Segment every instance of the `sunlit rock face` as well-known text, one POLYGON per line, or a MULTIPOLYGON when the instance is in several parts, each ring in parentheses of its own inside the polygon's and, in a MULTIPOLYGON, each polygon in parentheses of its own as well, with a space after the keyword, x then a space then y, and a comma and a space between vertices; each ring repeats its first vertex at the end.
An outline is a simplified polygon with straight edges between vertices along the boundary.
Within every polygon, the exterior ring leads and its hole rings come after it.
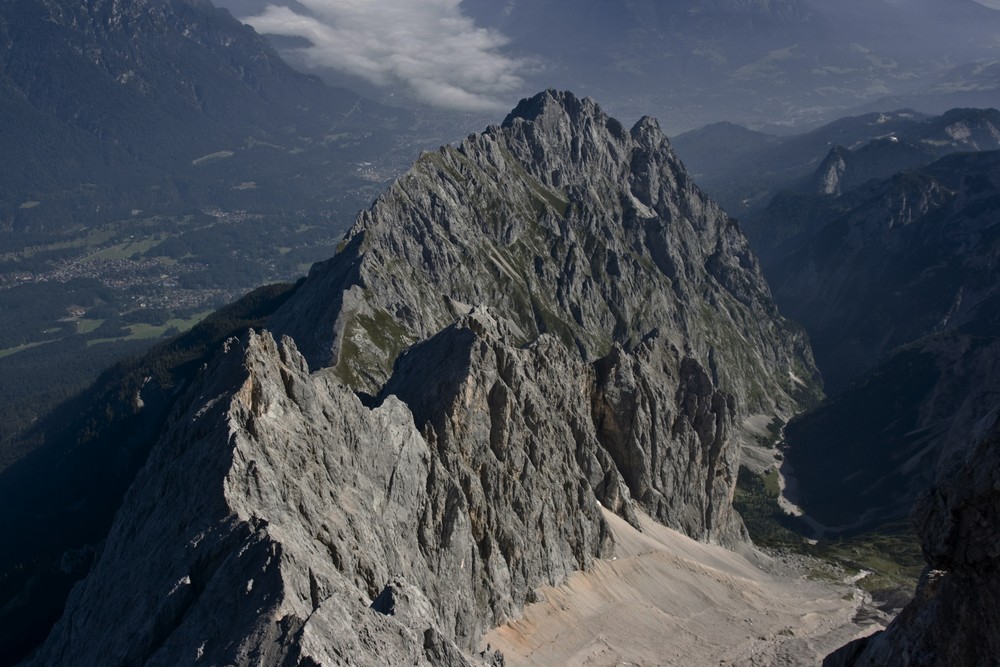
POLYGON ((521 103, 501 125, 422 158, 358 220, 337 256, 315 268, 265 330, 230 340, 176 406, 168 427, 122 506, 101 557, 89 577, 74 590, 64 616, 36 657, 37 665, 71 660, 107 664, 447 664, 494 663, 500 656, 474 652, 482 632, 515 616, 540 585, 551 585, 613 553, 614 541, 601 506, 638 525, 636 507, 697 539, 734 546, 746 535, 732 506, 742 422, 752 414, 788 415, 815 372, 802 337, 779 317, 741 230, 693 185, 653 120, 643 119, 630 132, 588 100, 549 91, 521 103))

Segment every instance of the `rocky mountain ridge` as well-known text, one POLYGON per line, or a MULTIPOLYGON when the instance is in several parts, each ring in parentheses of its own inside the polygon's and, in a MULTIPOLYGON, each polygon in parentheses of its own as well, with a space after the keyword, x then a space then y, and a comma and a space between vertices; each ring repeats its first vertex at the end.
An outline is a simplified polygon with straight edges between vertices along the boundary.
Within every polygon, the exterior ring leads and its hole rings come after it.
MULTIPOLYGON (((273 328, 293 337, 312 367, 327 366, 356 390, 375 395, 391 372, 393 359, 403 348, 438 331, 475 304, 487 304, 513 321, 523 343, 542 333, 552 333, 589 362, 597 362, 618 347, 629 356, 653 340, 672 362, 658 361, 658 371, 680 378, 679 364, 686 358, 701 368, 714 386, 740 399, 732 414, 737 437, 752 414, 789 415, 797 400, 808 397, 817 387, 804 337, 773 310, 768 289, 738 227, 695 187, 651 119, 643 119, 629 132, 590 101, 551 91, 522 102, 500 127, 469 137, 459 146, 427 154, 360 218, 336 257, 314 268, 296 297, 274 316, 273 328)), ((660 520, 668 520, 654 505, 646 508, 660 520)))
POLYGON ((747 398, 747 410, 785 409, 797 385, 788 378, 790 369, 804 382, 813 382, 804 339, 775 312, 755 259, 737 225, 695 186, 652 119, 642 119, 629 131, 589 100, 551 91, 522 102, 500 126, 423 157, 358 219, 336 257, 312 269, 300 296, 275 317, 275 328, 294 337, 311 365, 332 367, 358 389, 374 393, 388 375, 394 355, 404 346, 441 329, 474 304, 490 304, 515 322, 527 340, 542 332, 553 333, 591 362, 607 353, 615 342, 629 349, 657 332, 681 348, 689 347, 721 387, 747 398), (722 311, 722 326, 705 326, 722 311), (729 359, 728 365, 709 361, 715 355, 729 359))
POLYGON ((637 525, 633 507, 645 509, 662 522, 703 540, 735 545, 746 536, 731 503, 741 438, 751 414, 786 415, 808 394, 814 373, 804 340, 776 312, 740 229, 692 184, 653 121, 644 118, 629 132, 590 101, 549 90, 521 103, 502 125, 422 159, 357 221, 336 257, 316 267, 269 322, 272 331, 232 341, 177 404, 149 461, 127 496, 93 572, 71 594, 66 613, 32 663, 86 655, 114 664, 167 664, 198 659, 235 664, 383 664, 387 659, 422 664, 469 664, 498 657, 475 655, 479 633, 516 614, 535 589, 612 552, 601 504, 637 525), (236 591, 240 597, 234 613, 215 613, 236 591), (140 610, 120 621, 122 608, 140 610))
MULTIPOLYGON (((498 459, 491 448, 491 431, 478 420, 422 435, 415 417, 401 400, 391 397, 372 410, 328 374, 311 375, 289 338, 279 344, 267 333, 231 341, 216 367, 207 371, 197 397, 171 427, 130 493, 97 568, 70 598, 66 632, 58 626, 35 662, 42 665, 67 656, 119 664, 175 664, 197 658, 240 663, 262 656, 267 663, 313 664, 409 662, 466 665, 457 647, 471 653, 479 632, 514 612, 532 586, 556 580, 608 551, 609 538, 596 501, 579 472, 573 475, 572 450, 560 445, 573 434, 566 425, 535 440, 534 462, 498 459), (115 618, 122 607, 144 610, 106 637, 82 642, 74 638, 115 618), (137 543, 153 548, 154 557, 134 559, 137 543), (234 590, 244 599, 232 609, 234 590)), ((490 348, 501 324, 481 313, 453 331, 490 348)), ((570 389, 559 377, 571 370, 552 361, 546 383, 532 386, 532 391, 570 389)), ((462 389, 474 385, 467 376, 451 386, 459 400, 471 398, 482 411, 459 413, 488 416, 487 395, 462 396, 462 389)), ((450 405, 438 404, 432 420, 449 418, 450 405)), ((451 331, 439 342, 450 357, 451 331)), ((493 349, 479 361, 497 364, 493 349)), ((517 375, 535 367, 529 359, 517 375)))

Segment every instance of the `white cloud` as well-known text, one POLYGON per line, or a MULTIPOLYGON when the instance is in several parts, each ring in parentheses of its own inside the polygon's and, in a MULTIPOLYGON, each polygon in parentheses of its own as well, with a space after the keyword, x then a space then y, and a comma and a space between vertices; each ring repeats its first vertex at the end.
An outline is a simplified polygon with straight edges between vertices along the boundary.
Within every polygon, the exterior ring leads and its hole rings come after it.
POLYGON ((523 80, 517 75, 522 63, 500 53, 508 39, 497 31, 480 28, 459 10, 460 0, 298 0, 308 13, 299 13, 288 7, 269 5, 262 14, 241 19, 262 33, 306 38, 313 45, 299 49, 299 54, 311 65, 328 67, 363 78, 377 85, 405 84, 421 102, 436 106, 465 110, 491 110, 509 106, 509 97, 518 92, 523 80))

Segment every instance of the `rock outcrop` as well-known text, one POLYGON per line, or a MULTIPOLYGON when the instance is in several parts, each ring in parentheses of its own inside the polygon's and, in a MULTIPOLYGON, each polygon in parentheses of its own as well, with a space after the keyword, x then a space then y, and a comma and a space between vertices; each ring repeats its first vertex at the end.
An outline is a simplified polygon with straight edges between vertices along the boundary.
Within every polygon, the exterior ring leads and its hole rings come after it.
POLYGON ((1000 651, 1000 448, 1000 413, 995 410, 979 423, 980 430, 963 454, 941 462, 938 481, 931 490, 920 498, 914 512, 927 565, 916 591, 916 597, 883 632, 852 643, 827 658, 825 667, 880 667, 983 666, 995 665, 1000 651))
POLYGON ((388 376, 397 351, 442 329, 473 304, 488 304, 517 324, 527 341, 543 331, 555 334, 589 361, 606 355, 615 342, 631 349, 656 330, 693 353, 705 367, 714 353, 716 383, 746 400, 746 410, 790 409, 788 394, 796 390, 787 373, 794 365, 803 379, 812 379, 807 343, 778 315, 755 260, 739 227, 695 186, 652 119, 643 119, 629 132, 589 100, 551 91, 522 102, 501 125, 424 156, 354 224, 338 256, 314 267, 300 294, 277 318, 274 327, 293 336, 313 366, 334 366, 340 376, 358 389, 375 393, 388 376))
MULTIPOLYGON (((208 664, 314 664, 464 664, 481 632, 516 613, 533 587, 560 582, 568 573, 611 551, 611 538, 589 480, 577 460, 594 449, 574 430, 575 420, 589 417, 586 393, 570 381, 578 365, 558 344, 545 338, 526 350, 504 347, 497 335, 498 323, 487 315, 475 315, 410 352, 401 368, 426 375, 444 357, 453 367, 435 376, 414 413, 394 395, 370 409, 328 372, 311 375, 290 338, 277 344, 267 332, 232 341, 200 383, 131 489, 95 571, 72 594, 66 614, 37 658, 35 664, 181 664, 205 659, 208 664), (498 431, 507 412, 540 422, 517 433, 531 443, 507 449, 498 431), (552 419, 543 413, 557 405, 566 410, 552 419), (496 386, 479 382, 483 374, 496 375, 496 386)), ((628 495, 609 467, 606 496, 626 503, 628 495)))
POLYGON ((521 344, 549 332, 586 362, 620 365, 653 344, 674 368, 652 358, 647 364, 652 410, 639 408, 649 423, 624 435, 647 452, 670 450, 656 441, 687 437, 671 425, 676 416, 661 398, 718 415, 718 441, 701 426, 698 462, 716 460, 719 483, 700 480, 696 500, 711 488, 711 508, 698 508, 699 522, 666 511, 663 491, 677 491, 664 472, 674 464, 660 454, 651 455, 654 467, 667 464, 643 482, 637 470, 625 475, 633 495, 657 518, 700 538, 717 539, 735 534, 729 503, 736 477, 724 471, 735 467, 738 427, 751 413, 790 415, 800 397, 819 385, 804 336, 779 316, 740 227, 695 187, 653 119, 642 119, 628 132, 590 100, 549 90, 519 104, 502 125, 465 139, 460 145, 423 155, 407 174, 358 219, 337 256, 314 267, 298 294, 274 317, 273 328, 294 338, 312 367, 327 367, 355 390, 376 395, 391 373, 393 361, 402 349, 443 329, 475 304, 487 304, 512 322, 521 344), (700 386, 682 400, 677 396, 681 383, 700 386), (739 400, 714 395, 719 390, 739 400))
POLYGON ((482 631, 515 616, 540 584, 556 584, 614 548, 601 505, 637 526, 636 503, 663 523, 703 540, 733 545, 747 535, 732 506, 742 422, 752 414, 788 415, 815 375, 804 339, 778 315, 739 227, 694 187, 653 121, 644 118, 629 132, 589 101, 550 91, 522 102, 501 126, 419 159, 412 170, 360 217, 335 258, 317 266, 270 322, 271 331, 232 340, 178 404, 166 433, 126 498, 98 563, 71 596, 65 615, 35 658, 35 663, 174 664, 198 660, 228 664, 465 664, 502 659, 475 652, 482 631))

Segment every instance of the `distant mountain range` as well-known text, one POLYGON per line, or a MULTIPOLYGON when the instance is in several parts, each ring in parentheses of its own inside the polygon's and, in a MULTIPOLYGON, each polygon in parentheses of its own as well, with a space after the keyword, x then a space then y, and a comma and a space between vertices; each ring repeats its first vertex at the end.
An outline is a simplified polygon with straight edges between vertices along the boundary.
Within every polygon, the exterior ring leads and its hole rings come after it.
POLYGON ((375 158, 393 146, 393 130, 408 122, 407 113, 377 105, 345 90, 335 90, 286 66, 268 42, 224 12, 201 0, 61 2, 57 0, 11 0, 0 15, 0 109, 4 121, 0 136, 6 160, 0 171, 0 231, 56 230, 139 209, 154 213, 169 213, 206 205, 280 209, 336 200, 357 181, 354 163, 375 158), (240 183, 253 183, 256 187, 239 189, 240 183))
POLYGON ((890 112, 877 112, 841 118, 806 133, 781 136, 752 131, 730 123, 713 124, 673 137, 672 144, 703 187, 744 224, 765 264, 776 244, 795 232, 786 213, 770 215, 767 208, 780 206, 782 201, 773 199, 779 192, 841 193, 874 178, 884 178, 904 169, 925 165, 944 155, 954 152, 1000 149, 1000 113, 995 109, 953 109, 937 117, 905 109, 890 112))
MULTIPOLYGON (((626 115, 653 108, 667 128, 689 128, 713 120, 730 120, 759 127, 774 123, 814 123, 847 114, 854 107, 896 94, 906 94, 911 105, 924 111, 923 96, 934 96, 938 107, 948 95, 925 88, 925 80, 949 73, 962 63, 999 59, 1000 13, 970 0, 943 0, 814 2, 809 0, 680 2, 629 0, 615 4, 561 0, 497 3, 486 0, 464 0, 462 7, 482 24, 500 29, 512 38, 511 52, 540 56, 543 68, 539 78, 562 82, 601 99, 614 98, 617 111, 626 115)), ((948 108, 962 103, 956 97, 948 108)), ((996 94, 995 80, 988 87, 996 94)))

